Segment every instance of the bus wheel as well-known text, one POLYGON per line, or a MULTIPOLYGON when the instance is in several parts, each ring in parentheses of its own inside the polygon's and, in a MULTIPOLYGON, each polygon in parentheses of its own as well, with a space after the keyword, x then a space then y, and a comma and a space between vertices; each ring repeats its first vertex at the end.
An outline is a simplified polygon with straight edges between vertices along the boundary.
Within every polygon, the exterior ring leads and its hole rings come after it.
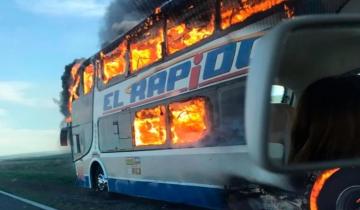
POLYGON ((98 192, 104 192, 108 191, 108 181, 104 174, 103 170, 99 167, 96 167, 96 168, 93 174, 93 189, 98 192))

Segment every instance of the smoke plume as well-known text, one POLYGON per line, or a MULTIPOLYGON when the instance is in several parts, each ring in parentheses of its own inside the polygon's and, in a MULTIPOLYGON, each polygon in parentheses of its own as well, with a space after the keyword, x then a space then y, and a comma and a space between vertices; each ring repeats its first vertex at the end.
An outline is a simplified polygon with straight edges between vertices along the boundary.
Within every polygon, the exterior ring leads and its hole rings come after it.
POLYGON ((100 42, 102 46, 103 46, 115 39, 118 36, 128 31, 137 24, 141 22, 145 18, 153 12, 155 8, 160 6, 167 1, 165 0, 114 0, 109 6, 105 15, 105 19, 103 25, 99 33, 100 37, 100 42))

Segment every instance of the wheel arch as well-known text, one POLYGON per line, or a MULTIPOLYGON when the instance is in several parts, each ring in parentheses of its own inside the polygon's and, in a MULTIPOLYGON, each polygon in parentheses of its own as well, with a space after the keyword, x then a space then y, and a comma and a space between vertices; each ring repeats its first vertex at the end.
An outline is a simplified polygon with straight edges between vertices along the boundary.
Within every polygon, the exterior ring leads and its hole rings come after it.
POLYGON ((102 163, 100 159, 96 158, 92 160, 91 161, 89 165, 89 175, 90 181, 89 179, 90 184, 90 188, 92 188, 95 169, 98 168, 100 168, 103 172, 105 177, 108 178, 107 172, 103 163, 102 163))

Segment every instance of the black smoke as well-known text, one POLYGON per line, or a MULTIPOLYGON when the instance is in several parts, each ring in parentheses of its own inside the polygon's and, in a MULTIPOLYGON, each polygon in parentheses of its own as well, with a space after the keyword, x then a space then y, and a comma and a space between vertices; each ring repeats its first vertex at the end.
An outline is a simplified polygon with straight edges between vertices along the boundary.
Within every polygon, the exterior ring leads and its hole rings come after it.
POLYGON ((114 0, 109 6, 105 15, 103 26, 100 30, 100 42, 102 46, 103 46, 115 39, 118 36, 128 31, 136 25, 153 12, 156 8, 160 6, 168 0, 114 0))

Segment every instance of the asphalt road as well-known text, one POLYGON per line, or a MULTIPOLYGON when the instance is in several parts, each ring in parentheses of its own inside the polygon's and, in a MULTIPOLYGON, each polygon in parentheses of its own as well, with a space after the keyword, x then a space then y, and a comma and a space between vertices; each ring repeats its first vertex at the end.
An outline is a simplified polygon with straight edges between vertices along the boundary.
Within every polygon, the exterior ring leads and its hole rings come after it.
MULTIPOLYGON (((11 197, 8 195, 2 194, 4 193, 0 191, 0 209, 3 210, 45 210, 49 208, 42 208, 38 207, 36 203, 34 204, 28 203, 31 202, 33 202, 28 200, 25 202, 21 200, 23 198, 18 198, 11 197)), ((39 205, 41 205, 40 203, 39 205)))

